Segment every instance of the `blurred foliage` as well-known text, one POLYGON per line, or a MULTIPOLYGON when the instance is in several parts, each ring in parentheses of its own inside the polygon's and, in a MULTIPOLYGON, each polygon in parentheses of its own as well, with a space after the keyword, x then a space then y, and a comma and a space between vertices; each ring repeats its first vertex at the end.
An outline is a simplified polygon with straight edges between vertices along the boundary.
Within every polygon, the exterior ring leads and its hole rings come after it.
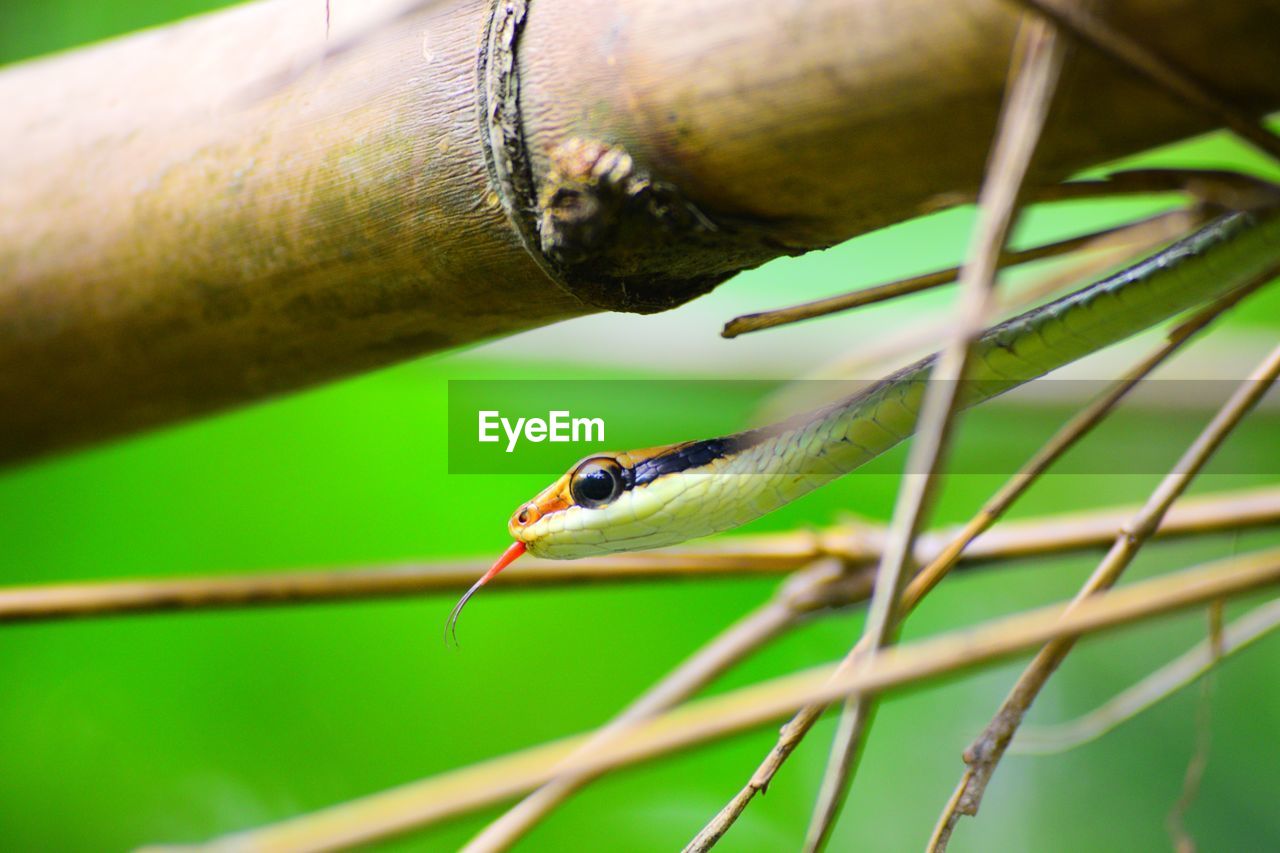
MULTIPOLYGON (((770 580, 720 580, 508 594, 495 587, 471 607, 459 652, 443 649, 438 636, 452 597, 7 627, 0 642, 0 827, 9 850, 119 850, 146 842, 196 840, 282 818, 598 724, 718 630, 771 594, 770 580)), ((446 470, 446 383, 449 378, 570 375, 580 367, 433 358, 0 476, 0 570, 5 583, 242 571, 498 553, 510 509, 545 484, 545 475, 449 476, 446 470)), ((1178 795, 1194 741, 1192 690, 1100 741, 1062 757, 1006 759, 977 819, 957 832, 955 850, 1124 850, 1165 848, 1164 818, 1178 795)), ((1016 668, 1006 667, 893 697, 882 711, 834 849, 918 850, 960 771, 959 754, 1002 697, 1016 668)), ((529 837, 527 850, 586 850, 588 833, 607 833, 613 851, 671 849, 686 840, 747 776, 774 737, 763 731, 598 782, 529 837)), ((1213 747, 1203 787, 1187 818, 1191 833, 1213 850, 1273 848, 1280 826, 1274 805, 1280 764, 1267 758, 1280 714, 1280 650, 1273 641, 1227 662, 1213 692, 1213 747)), ((948 252, 963 244, 967 219, 951 215, 751 273, 708 298, 720 314, 848 289, 855 276, 904 273, 901 247, 948 252)), ((1032 717, 1052 721, 1088 709, 1202 637, 1204 617, 1190 614, 1085 644, 1056 677, 1032 717)), ((0 5, 0 62, 19 59, 219 5, 211 2, 5 0, 0 5)), ((945 585, 909 622, 908 639, 1070 595, 1095 562, 1086 555, 973 574, 945 585)), ((723 845, 729 851, 793 849, 806 821, 830 740, 829 724, 814 734, 723 845)), ((884 519, 890 510, 897 478, 887 473, 851 476, 753 525, 759 531, 826 523, 849 511, 884 519)), ((728 675, 716 691, 837 657, 857 634, 860 615, 816 620, 728 675)), ((1143 499, 1156 475, 1049 476, 1017 509, 1020 516, 1143 499)), ((1133 570, 1139 577, 1280 540, 1274 533, 1253 533, 1150 548, 1133 570)), ((1141 162, 1224 166, 1256 164, 1240 147, 1216 136, 1157 152, 1141 162)), ((950 477, 937 514, 947 522, 965 518, 1002 478, 976 474, 950 477)), ((1247 444, 1258 473, 1207 476, 1196 491, 1274 482, 1280 451, 1264 432, 1247 444)), ((1072 230, 1103 222, 1117 207, 1072 205, 1031 217, 1028 233, 1072 230)), ((1178 430, 1122 420, 1147 435, 1153 452, 1172 462, 1201 416, 1166 412, 1178 430)), ((490 811, 387 846, 401 849, 450 850, 478 829, 490 811)), ((1233 317, 1232 328, 1280 329, 1280 301, 1273 292, 1233 317)), ((1008 431, 967 429, 966 447, 1000 443, 1008 431)), ((692 414, 664 412, 670 430, 695 429, 692 414)), ((1103 434, 1090 452, 1117 451, 1103 434)), ((891 306, 876 317, 904 319, 903 309, 891 306)))

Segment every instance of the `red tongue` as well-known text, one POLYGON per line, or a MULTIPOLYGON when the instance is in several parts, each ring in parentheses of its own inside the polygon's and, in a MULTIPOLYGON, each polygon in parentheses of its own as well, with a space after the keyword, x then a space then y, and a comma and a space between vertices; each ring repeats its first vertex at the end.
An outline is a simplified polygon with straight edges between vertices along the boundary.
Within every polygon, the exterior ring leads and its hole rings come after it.
POLYGON ((516 541, 504 552, 480 580, 480 585, 484 585, 501 571, 526 552, 526 544, 522 541, 516 541))
POLYGON ((457 645, 456 630, 456 624, 463 608, 473 594, 514 561, 526 551, 526 544, 522 541, 517 541, 512 544, 497 560, 489 570, 464 594, 455 606, 446 624, 446 642, 451 632, 457 645))

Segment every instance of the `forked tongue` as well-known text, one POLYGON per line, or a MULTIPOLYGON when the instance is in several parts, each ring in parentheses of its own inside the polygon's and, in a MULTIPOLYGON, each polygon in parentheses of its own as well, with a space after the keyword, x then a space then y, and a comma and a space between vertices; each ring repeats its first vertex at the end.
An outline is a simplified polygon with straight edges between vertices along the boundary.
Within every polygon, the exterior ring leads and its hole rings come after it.
POLYGON ((449 636, 452 635, 455 647, 458 643, 456 633, 456 626, 462 610, 473 594, 487 583, 526 551, 526 544, 522 541, 517 541, 507 548, 488 571, 464 594, 453 608, 446 624, 445 633, 445 641, 447 646, 449 636))

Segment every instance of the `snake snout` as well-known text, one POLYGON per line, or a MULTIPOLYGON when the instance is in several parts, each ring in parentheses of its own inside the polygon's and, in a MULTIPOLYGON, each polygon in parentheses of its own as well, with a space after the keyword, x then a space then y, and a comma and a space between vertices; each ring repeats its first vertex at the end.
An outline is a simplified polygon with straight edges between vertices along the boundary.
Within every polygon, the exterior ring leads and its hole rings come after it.
POLYGON ((542 515, 541 511, 535 503, 530 502, 520 507, 521 508, 513 515, 512 524, 517 527, 525 527, 537 521, 542 515))

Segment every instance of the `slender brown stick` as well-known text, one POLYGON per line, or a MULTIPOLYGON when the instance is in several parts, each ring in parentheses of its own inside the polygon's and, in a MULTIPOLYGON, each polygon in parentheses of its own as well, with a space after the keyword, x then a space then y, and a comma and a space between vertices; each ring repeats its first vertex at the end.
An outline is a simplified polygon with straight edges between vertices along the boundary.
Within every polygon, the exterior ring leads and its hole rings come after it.
MULTIPOLYGON (((1197 846, 1185 823, 1186 812, 1191 808, 1199 791, 1208 762, 1212 737, 1211 715, 1214 673, 1210 672, 1209 677, 1202 680, 1195 715, 1195 743, 1193 752, 1184 773, 1182 791, 1166 816, 1165 824, 1174 850, 1178 853, 1196 853, 1197 846)), ((1221 656, 1221 622, 1222 600, 1210 603, 1210 629, 1209 644, 1216 663, 1221 656)))
MULTIPOLYGON (((325 570, 293 571, 232 575, 62 583, 0 588, 0 623, 184 609, 297 604, 339 599, 347 600, 465 590, 489 567, 489 562, 409 563, 325 570)), ((867 564, 877 558, 883 534, 878 526, 851 521, 820 531, 731 537, 706 545, 568 561, 527 559, 505 571, 493 585, 494 589, 661 580, 701 577, 787 574, 828 555, 851 565, 867 564)))
MULTIPOLYGON (((922 404, 919 433, 912 445, 907 469, 932 472, 943 454, 955 406, 954 379, 964 375, 971 345, 982 329, 988 310, 996 262, 1012 222, 1018 191, 1038 133, 1040 111, 1033 102, 1030 113, 1020 105, 1030 87, 1033 93, 1036 85, 1025 75, 1020 75, 1005 107, 988 178, 983 185, 979 221, 975 231, 971 259, 962 273, 960 298, 962 317, 951 345, 943 352, 922 404)), ((874 649, 890 637, 896 618, 894 610, 931 486, 932 476, 904 478, 879 568, 865 634, 874 649)), ((758 792, 764 790, 773 774, 811 727, 819 714, 806 709, 784 727, 780 741, 751 779, 687 845, 684 853, 700 853, 711 849, 726 833, 758 792)))
MULTIPOLYGON (((481 562, 415 563, 329 570, 275 572, 262 574, 63 583, 0 588, 0 623, 189 609, 281 605, 415 595, 468 588, 488 566, 481 562)), ((781 574, 793 571, 823 553, 812 535, 757 541, 759 552, 738 554, 736 546, 722 553, 689 551, 589 559, 578 561, 530 561, 507 572, 493 585, 495 589, 571 585, 586 582, 628 582, 679 578, 781 574)), ((857 562, 871 558, 865 553, 857 562)), ((853 546, 853 534, 846 539, 853 546)))
POLYGON ((1131 69, 1189 105, 1220 121, 1237 135, 1271 157, 1280 160, 1280 140, 1261 123, 1218 93, 1212 91, 1187 71, 1166 58, 1160 56, 1137 40, 1118 30, 1107 21, 1099 17, 1083 4, 1063 2, 1059 0, 1014 0, 1019 4, 1043 16, 1085 44, 1131 69))
MULTIPOLYGON (((1238 424, 1270 388, 1280 371, 1280 350, 1279 346, 1232 395, 1159 485, 1143 508, 1121 532, 1108 553, 1076 597, 1077 603, 1113 585, 1147 540, 1164 515, 1238 424)), ((976 815, 985 788, 1026 712, 1043 686, 1074 645, 1068 638, 1046 646, 1024 671, 988 727, 966 751, 964 757, 968 766, 951 800, 943 811, 930 842, 930 851, 943 851, 961 815, 976 815)))
MULTIPOLYGON (((921 402, 920 430, 909 451, 907 469, 922 475, 906 477, 900 486, 884 556, 879 565, 863 638, 866 655, 894 642, 900 618, 900 601, 910 574, 915 539, 928 516, 939 473, 944 468, 952 430, 958 417, 961 379, 966 375, 975 347, 991 313, 998 261, 1017 216, 1018 198, 1045 123, 1063 60, 1062 46, 1051 24, 1030 16, 1022 21, 1011 74, 1010 90, 1002 112, 994 146, 979 197, 978 221, 968 259, 959 277, 959 322, 948 345, 941 353, 921 402)), ((874 698, 861 696, 845 703, 804 845, 806 852, 823 849, 845 800, 858 757, 860 744, 871 724, 874 698)))
MULTIPOLYGON (((96 581, 0 588, 0 622, 69 619, 194 608, 290 605, 467 589, 486 564, 456 564, 412 564, 323 571, 278 571, 274 573, 183 578, 96 581)), ((857 523, 837 525, 817 533, 804 532, 728 538, 715 547, 564 562, 531 561, 526 566, 514 565, 493 585, 495 590, 547 585, 750 574, 786 574, 827 555, 853 565, 871 565, 882 550, 883 529, 857 523)), ((966 565, 1053 555, 1106 546, 1133 508, 1115 507, 1030 519, 1007 525, 979 539, 963 558, 966 565)), ((1179 503, 1161 528, 1161 537, 1183 537, 1280 524, 1280 487, 1220 493, 1179 503)), ((919 540, 919 561, 927 561, 951 533, 943 530, 919 540)))
MULTIPOLYGON (((80 582, 0 588, 0 623, 146 613, 179 609, 291 605, 398 595, 415 595, 468 588, 487 563, 419 564, 222 576, 80 582)), ((855 523, 838 525, 822 531, 731 537, 713 547, 565 562, 535 561, 512 567, 493 584, 495 590, 588 582, 602 583, 671 578, 786 574, 828 555, 851 565, 869 565, 878 558, 885 533, 879 527, 855 523)), ((978 565, 1094 549, 1109 544, 1116 528, 1132 515, 1133 508, 1112 508, 1028 519, 1005 525, 978 540, 963 556, 964 565, 978 565)), ((1163 537, 1192 536, 1280 524, 1280 488, 1272 487, 1207 495, 1179 503, 1158 533, 1163 537)), ((917 562, 927 562, 953 534, 946 529, 923 536, 917 547, 917 562)))
MULTIPOLYGON (((923 274, 826 298, 781 308, 738 316, 726 323, 721 334, 725 339, 870 305, 942 286, 957 281, 962 268, 954 266, 923 274)), ((1003 269, 1082 250, 1089 250, 1099 238, 1117 236, 1132 228, 1162 217, 1167 214, 1158 214, 1152 217, 1024 249, 1002 251, 997 260, 997 268, 1003 269)))
MULTIPOLYGON (((1140 221, 1119 233, 1098 239, 1087 257, 1073 260, 1049 274, 1016 291, 1001 294, 996 306, 1000 313, 1020 311, 1060 291, 1066 284, 1073 284, 1135 261, 1164 244, 1191 231, 1205 221, 1205 209, 1174 209, 1151 219, 1140 221)), ((871 345, 859 347, 856 352, 820 369, 809 378, 857 378, 868 375, 878 375, 901 365, 903 358, 931 347, 940 339, 945 339, 953 324, 949 318, 941 316, 936 323, 920 322, 871 345)), ((803 393, 806 383, 793 383, 767 398, 757 416, 758 420, 779 419, 799 409, 828 403, 826 399, 816 402, 793 391, 796 386, 803 393)))
MULTIPOLYGON (((1249 175, 1212 169, 1132 169, 1110 174, 1100 181, 1074 181, 1027 191, 1029 201, 1064 201, 1123 195, 1143 195, 1154 192, 1185 192, 1201 201, 1235 210, 1248 210, 1258 206, 1274 204, 1280 194, 1275 185, 1249 175)), ((943 269, 797 305, 737 316, 724 325, 720 336, 730 338, 871 305, 950 284, 960 277, 960 265, 943 269)), ((1155 222, 1168 214, 1158 214, 1127 224, 1016 251, 1002 251, 997 260, 997 269, 1003 269, 1095 247, 1094 241, 1123 236, 1127 230, 1155 222)))
POLYGON ((1212 635, 1185 653, 1093 710, 1072 720, 1052 725, 1020 727, 1009 749, 1011 753, 1022 755, 1044 755, 1065 752, 1098 739, 1191 684, 1215 667, 1221 659, 1246 648, 1280 627, 1280 598, 1260 606, 1235 620, 1223 629, 1219 649, 1212 635))
POLYGON ((603 773, 766 724, 808 703, 826 703, 857 693, 881 692, 1003 659, 1056 638, 1075 637, 1238 595, 1280 582, 1280 548, 1224 560, 1103 593, 1079 604, 1056 604, 880 652, 864 660, 856 669, 833 679, 834 666, 824 666, 694 702, 642 724, 619 739, 565 767, 561 762, 585 740, 582 736, 542 745, 261 828, 226 836, 202 848, 215 850, 300 851, 330 850, 369 843, 521 794, 562 774, 603 773))

